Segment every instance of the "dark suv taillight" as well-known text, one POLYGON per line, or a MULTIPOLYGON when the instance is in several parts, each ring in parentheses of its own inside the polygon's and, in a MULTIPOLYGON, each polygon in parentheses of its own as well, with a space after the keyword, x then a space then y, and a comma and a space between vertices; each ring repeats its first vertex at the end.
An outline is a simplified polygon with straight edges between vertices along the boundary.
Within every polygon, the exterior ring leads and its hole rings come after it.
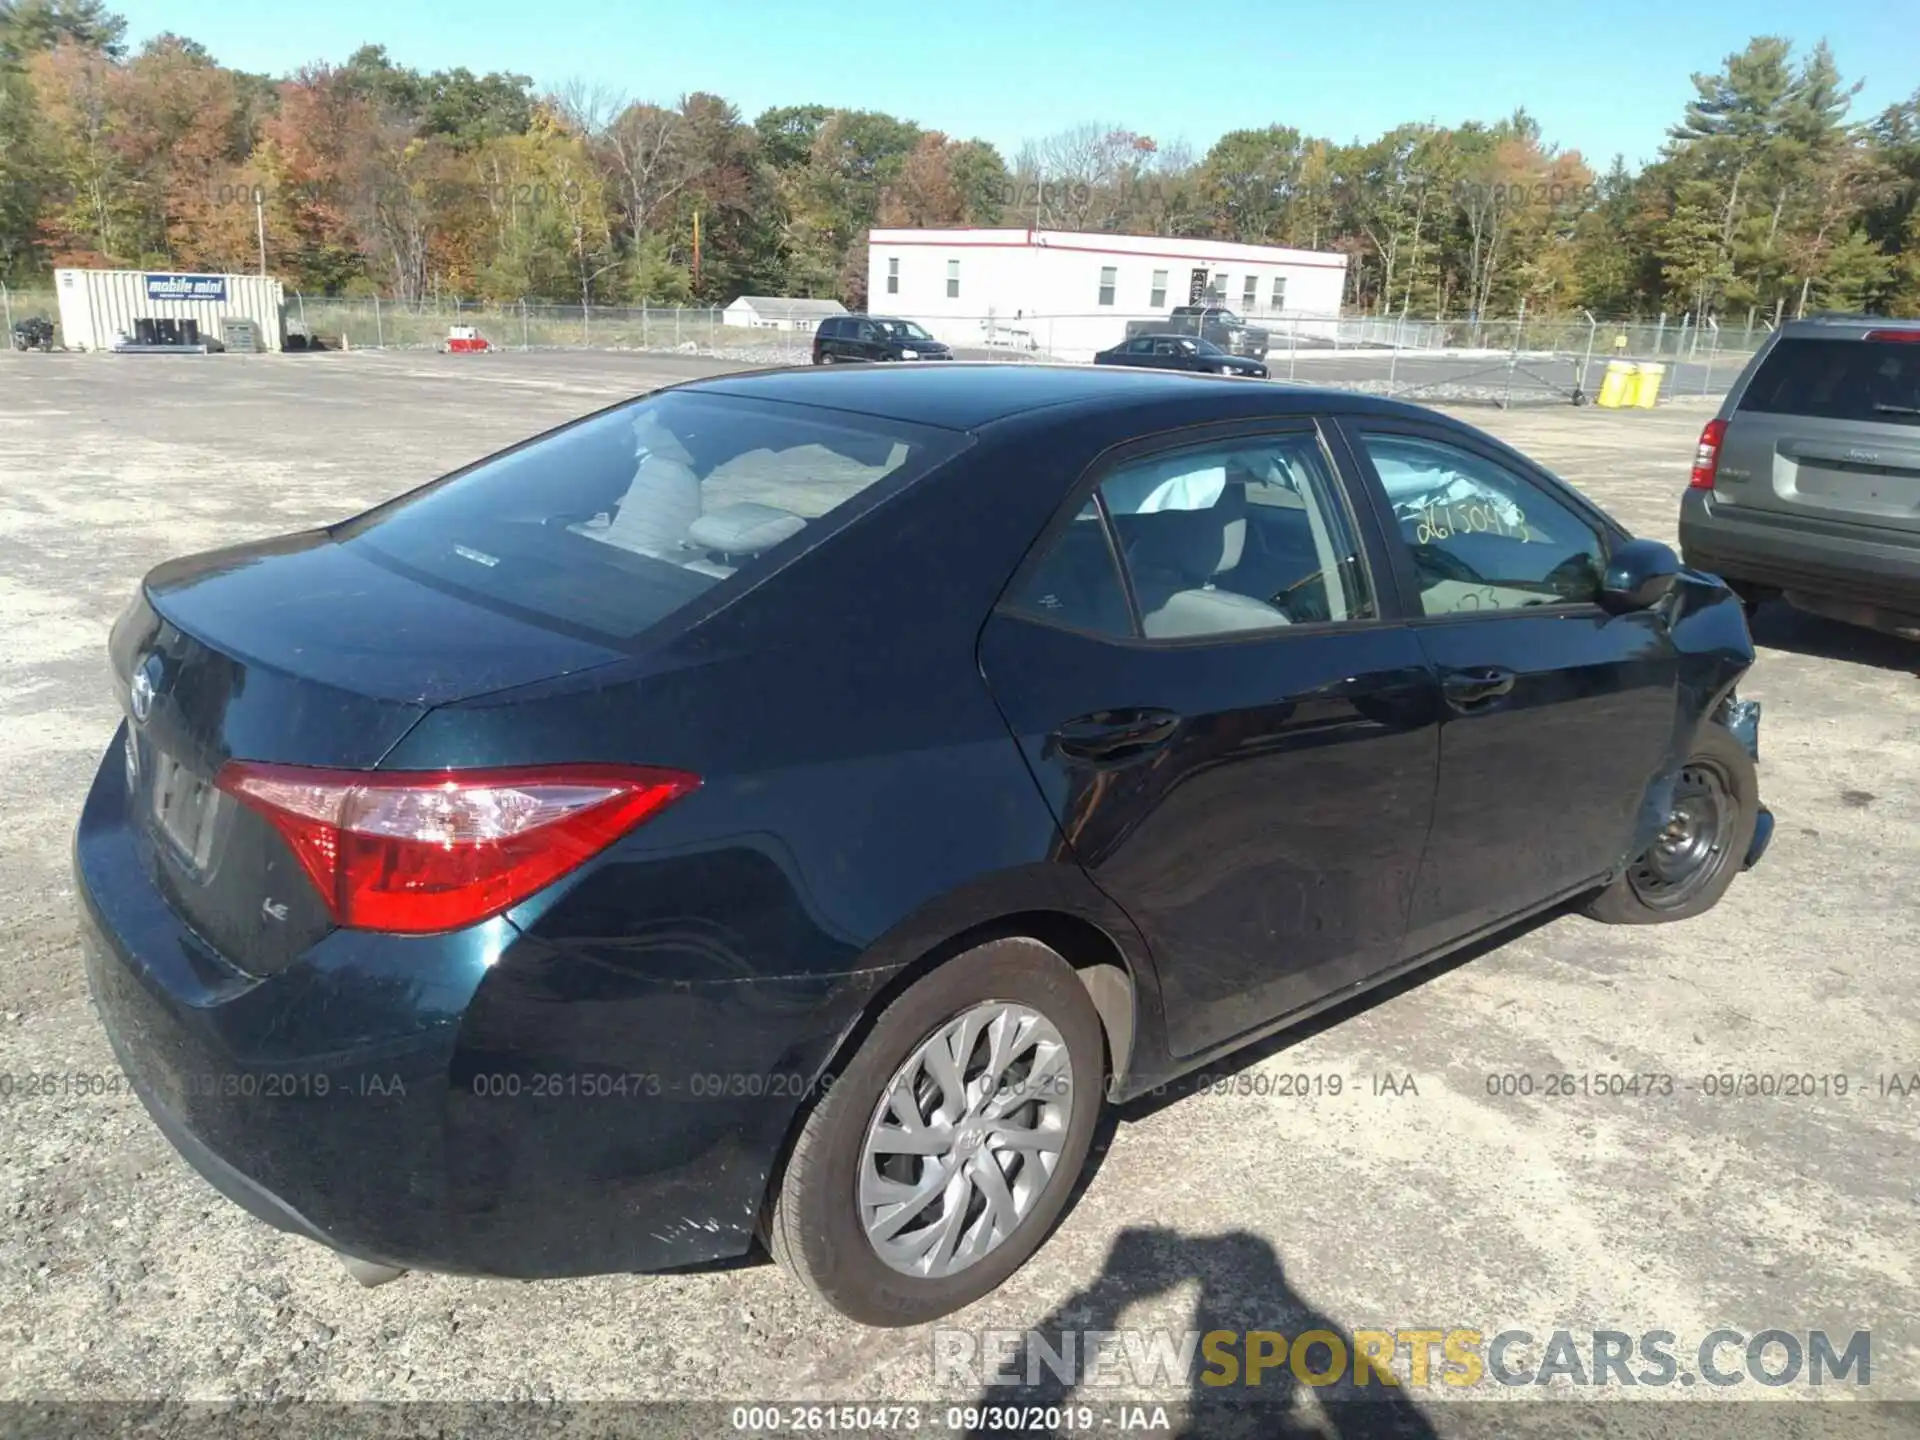
POLYGON ((1706 423, 1699 440, 1689 482, 1690 488, 1708 490, 1714 489, 1719 452, 1726 428, 1726 421, 1716 418, 1706 423))

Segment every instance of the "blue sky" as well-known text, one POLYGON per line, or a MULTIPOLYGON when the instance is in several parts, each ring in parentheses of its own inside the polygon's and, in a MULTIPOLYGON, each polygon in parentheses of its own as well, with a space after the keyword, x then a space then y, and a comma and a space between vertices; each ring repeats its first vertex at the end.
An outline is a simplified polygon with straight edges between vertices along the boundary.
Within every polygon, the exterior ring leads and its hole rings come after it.
POLYGON ((396 61, 425 70, 456 67, 529 73, 542 88, 581 78, 641 98, 670 101, 686 90, 707 89, 729 97, 749 119, 768 105, 808 102, 884 110, 958 137, 989 139, 1011 158, 1019 142, 1087 121, 1114 122, 1201 153, 1225 130, 1282 123, 1341 141, 1372 137, 1399 121, 1492 120, 1523 105, 1540 119, 1548 141, 1579 150, 1599 168, 1620 152, 1634 165, 1652 158, 1691 94, 1690 72, 1711 70, 1755 33, 1785 34, 1804 47, 1826 38, 1845 77, 1867 82, 1854 111, 1862 118, 1920 88, 1920 29, 1912 0, 1687 0, 1674 6, 1460 0, 1356 0, 1189 8, 1175 0, 796 0, 296 0, 120 0, 134 42, 169 29, 203 42, 222 63, 279 74, 311 60, 341 60, 361 43, 383 43, 396 61))

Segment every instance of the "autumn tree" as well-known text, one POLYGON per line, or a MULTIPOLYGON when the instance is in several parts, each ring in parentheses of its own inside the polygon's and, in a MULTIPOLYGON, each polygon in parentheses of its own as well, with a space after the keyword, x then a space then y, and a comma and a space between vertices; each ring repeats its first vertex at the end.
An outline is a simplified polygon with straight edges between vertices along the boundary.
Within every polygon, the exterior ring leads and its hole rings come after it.
POLYGON ((1773 315, 1822 304, 1920 312, 1920 93, 1859 125, 1850 112, 1857 90, 1826 48, 1758 35, 1700 76, 1659 157, 1635 173, 1618 161, 1597 181, 1579 155, 1553 146, 1526 112, 1447 125, 1410 123, 1341 143, 1274 118, 1221 136, 1202 154, 1108 118, 1037 137, 1007 162, 993 146, 923 128, 915 119, 809 103, 771 107, 749 122, 721 95, 631 97, 572 84, 546 96, 513 71, 413 70, 371 43, 340 60, 274 78, 225 67, 196 39, 163 34, 129 55, 125 23, 98 0, 0 0, 0 279, 17 286, 60 264, 251 269, 260 262, 258 194, 268 268, 306 291, 380 293, 411 304, 439 296, 724 303, 742 292, 863 298, 870 226, 1006 225, 1216 238, 1345 254, 1349 302, 1380 314, 1511 316, 1516 311, 1773 315))
POLYGON ((1306 141, 1293 127, 1274 125, 1261 130, 1237 130, 1222 136, 1202 159, 1200 179, 1215 234, 1246 243, 1271 243, 1279 235, 1300 187, 1306 141))
POLYGON ((107 10, 102 0, 0 0, 0 64, 22 65, 34 55, 68 44, 115 59, 123 56, 126 19, 107 10))

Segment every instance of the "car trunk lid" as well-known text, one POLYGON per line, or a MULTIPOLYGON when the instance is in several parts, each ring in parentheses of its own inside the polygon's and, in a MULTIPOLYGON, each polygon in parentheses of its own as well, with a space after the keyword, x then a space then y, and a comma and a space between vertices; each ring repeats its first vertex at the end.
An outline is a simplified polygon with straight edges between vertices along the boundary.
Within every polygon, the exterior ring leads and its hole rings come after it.
POLYGON ((211 944, 250 974, 283 968, 332 927, 326 907, 274 826, 214 784, 224 764, 235 759, 368 771, 434 706, 618 659, 618 652, 510 618, 420 583, 333 542, 323 531, 176 560, 153 571, 113 631, 108 650, 127 722, 124 757, 129 813, 152 875, 175 910, 211 944))

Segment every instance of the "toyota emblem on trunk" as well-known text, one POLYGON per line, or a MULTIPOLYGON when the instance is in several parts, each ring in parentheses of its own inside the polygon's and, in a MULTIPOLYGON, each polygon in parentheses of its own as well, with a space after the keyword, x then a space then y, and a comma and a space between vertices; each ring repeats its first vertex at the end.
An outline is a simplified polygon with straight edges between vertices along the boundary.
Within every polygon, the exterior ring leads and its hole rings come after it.
POLYGON ((149 717, 156 691, 156 682, 161 670, 160 658, 151 654, 135 673, 131 680, 130 695, 132 714, 136 723, 144 724, 149 717))

